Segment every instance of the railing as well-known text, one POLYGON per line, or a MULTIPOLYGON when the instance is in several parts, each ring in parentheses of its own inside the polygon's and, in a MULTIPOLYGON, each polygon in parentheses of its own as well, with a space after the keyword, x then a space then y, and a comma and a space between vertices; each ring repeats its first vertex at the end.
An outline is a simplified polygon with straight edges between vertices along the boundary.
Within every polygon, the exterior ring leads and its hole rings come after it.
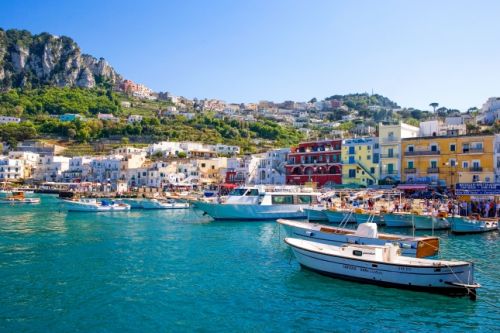
POLYGON ((399 153, 395 153, 391 154, 380 154, 380 157, 383 158, 399 158, 399 153))
POLYGON ((471 167, 470 166, 469 171, 474 172, 481 172, 483 171, 483 167, 478 166, 474 167, 475 166, 471 167))
POLYGON ((404 170, 406 174, 415 174, 416 172, 416 168, 405 168, 404 170))
POLYGON ((407 156, 414 156, 431 155, 439 155, 440 153, 440 151, 424 150, 426 151, 407 151, 403 153, 407 156))
POLYGON ((439 168, 437 167, 431 167, 427 168, 427 173, 439 173, 439 168))
POLYGON ((463 153, 480 153, 484 152, 484 150, 481 146, 481 148, 470 148, 466 149, 466 148, 463 149, 463 153))
POLYGON ((398 170, 383 170, 382 169, 381 174, 386 175, 395 175, 399 174, 398 170))

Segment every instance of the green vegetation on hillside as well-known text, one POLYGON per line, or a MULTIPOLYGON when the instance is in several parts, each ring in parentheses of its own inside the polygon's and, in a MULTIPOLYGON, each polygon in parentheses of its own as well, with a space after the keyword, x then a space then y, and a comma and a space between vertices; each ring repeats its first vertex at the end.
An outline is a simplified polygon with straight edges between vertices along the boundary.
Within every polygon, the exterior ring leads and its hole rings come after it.
POLYGON ((143 142, 150 142, 162 140, 183 140, 240 145, 246 153, 256 151, 254 140, 259 140, 265 144, 260 148, 275 146, 287 146, 299 142, 302 138, 301 133, 292 128, 284 127, 273 121, 263 119, 253 123, 218 118, 212 113, 198 113, 191 119, 181 116, 158 118, 158 111, 171 104, 161 101, 141 101, 130 99, 124 95, 113 92, 109 89, 97 88, 90 89, 46 87, 32 90, 12 89, 6 92, 0 93, 0 114, 23 118, 23 123, 0 125, 0 136, 2 140, 14 144, 18 141, 26 139, 47 137, 72 140, 83 143, 105 138, 118 139, 125 137, 143 142), (97 113, 110 113, 121 119, 117 122, 96 120, 97 113), (85 116, 85 120, 65 121, 59 120, 59 116, 67 113, 85 116), (130 124, 126 121, 127 114, 139 114, 144 116, 143 121, 130 124), (126 100, 132 102, 132 108, 122 108, 120 102, 126 100))

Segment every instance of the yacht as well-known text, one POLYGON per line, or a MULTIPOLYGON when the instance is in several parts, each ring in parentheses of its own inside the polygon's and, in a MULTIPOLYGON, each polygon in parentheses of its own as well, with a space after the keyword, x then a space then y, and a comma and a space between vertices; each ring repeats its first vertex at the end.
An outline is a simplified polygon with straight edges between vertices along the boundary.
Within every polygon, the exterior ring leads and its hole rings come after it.
POLYGON ((275 220, 279 218, 305 218, 308 216, 304 209, 317 205, 319 193, 315 192, 311 189, 294 187, 267 188, 263 186, 236 187, 227 197, 218 197, 215 201, 209 202, 201 200, 196 201, 192 201, 193 207, 203 212, 216 220, 275 220))

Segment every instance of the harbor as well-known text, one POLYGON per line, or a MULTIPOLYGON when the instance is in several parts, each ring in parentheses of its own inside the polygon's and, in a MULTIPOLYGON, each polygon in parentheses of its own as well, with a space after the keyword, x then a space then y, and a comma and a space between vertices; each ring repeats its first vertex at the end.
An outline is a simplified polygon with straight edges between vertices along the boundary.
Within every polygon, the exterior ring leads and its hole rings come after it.
MULTIPOLYGON (((97 213, 67 212, 61 199, 54 195, 34 195, 42 201, 35 205, 3 205, 0 223, 0 238, 2 246, 0 261, 4 263, 0 287, 5 297, 1 300, 0 312, 4 318, 3 331, 21 331, 36 326, 39 331, 64 331, 61 321, 70 327, 88 332, 96 325, 122 330, 138 328, 134 323, 146 330, 183 330, 187 329, 272 331, 301 329, 305 320, 311 329, 327 330, 340 325, 346 330, 355 331, 367 326, 377 317, 379 329, 386 331, 414 330, 429 329, 444 329, 463 330, 479 326, 485 330, 495 330, 498 320, 498 271, 499 232, 454 236, 450 230, 435 230, 433 235, 440 238, 438 259, 472 261, 475 266, 475 278, 481 285, 476 302, 464 298, 411 291, 331 278, 301 267, 284 241, 287 232, 275 221, 215 221, 197 209, 165 210, 132 209, 128 211, 97 213), (396 307, 399 315, 410 319, 404 322, 392 320, 396 307), (348 314, 338 309, 350 309, 348 314), (127 319, 117 313, 127 313, 127 319), (290 320, 290 313, 294 314, 295 320, 290 320)), ((381 227, 382 231, 407 236, 413 232, 409 229, 381 227)), ((429 230, 415 230, 415 236, 431 235, 429 230)))

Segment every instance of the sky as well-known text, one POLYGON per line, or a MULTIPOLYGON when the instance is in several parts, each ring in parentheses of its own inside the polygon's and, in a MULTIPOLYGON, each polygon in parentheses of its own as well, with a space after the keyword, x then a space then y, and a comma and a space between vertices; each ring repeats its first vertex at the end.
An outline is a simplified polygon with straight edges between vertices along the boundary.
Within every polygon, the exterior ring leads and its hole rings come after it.
POLYGON ((488 97, 500 96, 500 1, 424 0, 391 1, 349 0, 253 0, 171 1, 91 0, 82 1, 28 0, 22 1, 0 0, 0 27, 4 29, 25 29, 35 33, 47 32, 72 37, 85 53, 104 58, 124 77, 146 85, 156 91, 167 91, 190 98, 215 98, 230 102, 253 102, 264 100, 279 102, 286 100, 307 101, 314 97, 321 99, 336 94, 372 92, 387 96, 401 106, 428 109, 431 102, 464 111, 473 106, 480 107, 488 97))

